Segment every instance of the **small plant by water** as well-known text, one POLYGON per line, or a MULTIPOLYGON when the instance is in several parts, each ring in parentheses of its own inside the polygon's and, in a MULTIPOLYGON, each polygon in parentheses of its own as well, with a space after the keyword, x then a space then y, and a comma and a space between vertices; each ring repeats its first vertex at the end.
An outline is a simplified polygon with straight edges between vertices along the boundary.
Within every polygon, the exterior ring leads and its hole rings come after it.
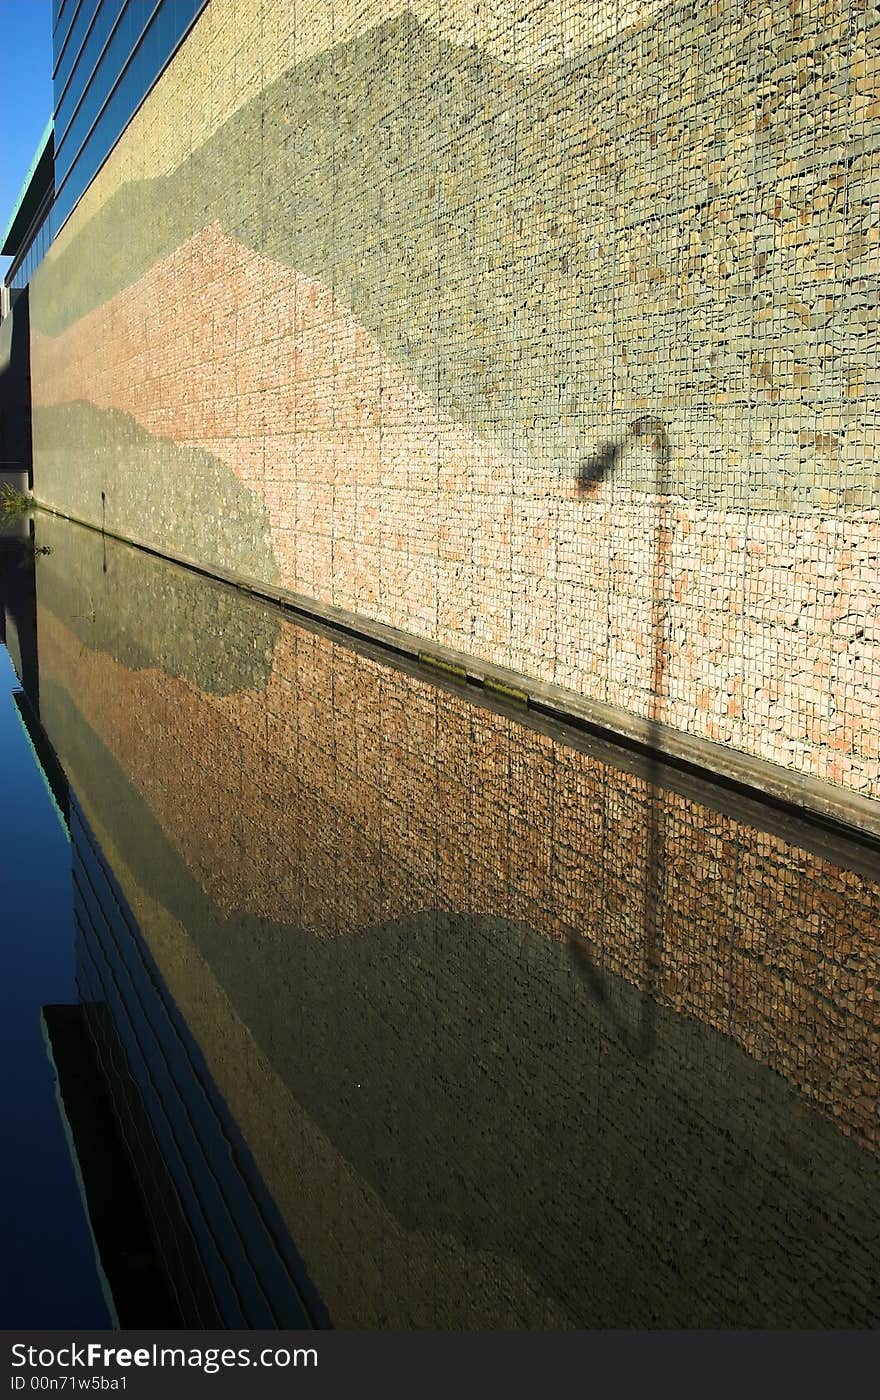
POLYGON ((9 522, 24 518, 34 507, 34 501, 32 496, 17 489, 7 482, 0 486, 0 522, 9 522))

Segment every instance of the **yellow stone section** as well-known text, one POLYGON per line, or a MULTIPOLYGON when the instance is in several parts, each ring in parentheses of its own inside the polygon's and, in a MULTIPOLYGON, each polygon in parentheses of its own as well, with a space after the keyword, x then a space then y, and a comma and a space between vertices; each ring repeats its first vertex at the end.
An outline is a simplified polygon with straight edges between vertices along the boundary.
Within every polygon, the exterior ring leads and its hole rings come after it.
POLYGON ((196 45, 185 41, 131 123, 129 139, 119 144, 79 205, 85 218, 92 216, 121 183, 167 174, 217 130, 240 106, 295 63, 301 63, 405 13, 435 28, 443 40, 455 44, 472 44, 515 67, 531 71, 556 66, 589 45, 649 20, 670 0, 619 0, 612 4, 586 0, 501 0, 489 5, 473 0, 342 0, 331 6, 320 0, 211 0, 199 20, 196 45))

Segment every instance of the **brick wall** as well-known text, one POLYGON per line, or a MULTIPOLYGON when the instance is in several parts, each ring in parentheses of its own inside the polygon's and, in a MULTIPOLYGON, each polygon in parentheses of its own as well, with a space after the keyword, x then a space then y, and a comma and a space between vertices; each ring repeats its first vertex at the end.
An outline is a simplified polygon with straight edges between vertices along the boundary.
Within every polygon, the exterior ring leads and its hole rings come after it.
POLYGON ((213 0, 37 271, 32 301, 37 494, 86 519, 292 589, 874 797, 880 797, 880 492, 876 363, 878 243, 877 8, 863 0, 811 3, 533 3, 287 4, 285 0, 213 0))

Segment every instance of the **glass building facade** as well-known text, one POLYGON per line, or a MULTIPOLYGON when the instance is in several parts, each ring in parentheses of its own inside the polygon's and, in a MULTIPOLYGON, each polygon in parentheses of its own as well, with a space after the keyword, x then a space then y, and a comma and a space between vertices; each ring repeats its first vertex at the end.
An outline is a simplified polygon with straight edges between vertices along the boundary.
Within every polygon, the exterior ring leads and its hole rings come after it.
POLYGON ((53 234, 58 232, 207 1, 205 0, 62 0, 53 0, 53 30, 56 198, 53 214, 53 234))
POLYGON ((208 0, 53 0, 54 201, 7 251, 14 259, 5 282, 12 289, 24 288, 52 242, 208 0))
POLYGON ((5 284, 13 293, 26 287, 35 268, 45 255, 53 236, 51 213, 54 195, 54 166, 53 125, 51 118, 42 134, 0 244, 0 254, 11 256, 13 260, 6 274, 5 284))
POLYGON ((40 223, 27 248, 25 255, 13 265, 8 278, 8 285, 12 291, 20 290, 27 286, 36 268, 42 260, 52 241, 52 213, 50 209, 40 223))

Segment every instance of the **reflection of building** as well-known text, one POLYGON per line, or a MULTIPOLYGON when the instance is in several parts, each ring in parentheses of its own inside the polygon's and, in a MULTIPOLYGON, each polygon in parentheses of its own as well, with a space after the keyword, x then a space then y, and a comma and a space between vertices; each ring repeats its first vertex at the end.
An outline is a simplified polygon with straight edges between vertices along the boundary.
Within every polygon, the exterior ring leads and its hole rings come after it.
MULTIPOLYGON (((48 1007, 44 1016, 92 1230, 117 1313, 123 1326, 242 1327, 310 1327, 325 1316, 253 1161, 143 943, 126 902, 74 796, 70 804, 79 1007, 48 1007)), ((55 759, 43 736, 38 753, 50 772, 55 759)))
POLYGON ((639 984, 647 974, 643 934, 652 910, 667 924, 659 998, 671 1008, 712 1025, 786 1076, 863 1141, 878 1142, 878 1070, 864 1043, 871 1029, 868 990, 877 971, 880 891, 872 878, 877 844, 864 841, 860 881, 834 866, 814 833, 812 855, 800 850, 784 817, 775 836, 759 836, 738 817, 742 798, 733 794, 723 815, 671 791, 657 810, 656 771, 599 759, 436 688, 356 653, 330 635, 308 633, 263 605, 85 530, 47 519, 43 528, 53 552, 39 560, 42 658, 51 657, 53 675, 127 776, 193 878, 225 914, 294 922, 327 935, 397 919, 416 906, 524 920, 560 939, 585 932, 605 968, 639 984), (749 935, 738 936, 739 900, 748 911, 749 935), (845 985, 848 994, 837 1009, 828 993, 845 985), (833 932, 839 925, 849 928, 846 952, 833 932))
POLYGON ((25 518, 11 526, 0 526, 0 639, 6 646, 19 679, 37 708, 39 692, 36 629, 35 558, 34 530, 32 522, 25 518))
MULTIPOLYGON (((95 1056, 95 1048, 83 1006, 63 1004, 42 1007, 44 1037, 55 1075, 59 1109, 65 1123, 67 1142, 75 1163, 83 1207, 87 1215, 108 1307, 115 1327, 181 1327, 182 1319, 157 1253, 132 1169, 123 1147, 113 1108, 95 1056)), ((89 1008, 89 1021, 100 1013, 100 1008, 89 1008)))
POLYGON ((60 1096, 93 1234, 121 1326, 246 1327, 309 1327, 325 1316, 249 1153, 140 936, 129 907, 93 835, 39 719, 33 539, 25 539, 9 541, 0 561, 10 563, 0 579, 0 622, 23 688, 13 696, 37 762, 71 836, 79 1005, 44 1008, 45 1029, 59 1083, 60 1096))
POLYGON ((253 1166, 252 1158, 212 1081, 211 1077, 143 942, 121 890, 75 799, 71 815, 78 985, 95 1054, 112 1103, 114 1117, 183 1326, 192 1327, 310 1327, 320 1311, 286 1231, 253 1166))
POLYGON ((126 1014, 140 1043, 138 958, 154 964, 332 1318, 338 1326, 718 1325, 873 1319, 878 1264, 863 1228, 880 1201, 873 983, 877 959, 877 881, 625 770, 590 750, 291 624, 258 603, 63 522, 46 522, 54 553, 39 561, 43 718, 82 802, 79 880, 95 907, 84 920, 82 964, 131 983, 126 1014), (649 901, 656 912, 653 1036, 643 1037, 649 901), (102 933, 107 887, 130 916, 102 933), (95 838, 113 874, 95 871, 95 838), (125 925, 136 919, 144 950, 125 925))

